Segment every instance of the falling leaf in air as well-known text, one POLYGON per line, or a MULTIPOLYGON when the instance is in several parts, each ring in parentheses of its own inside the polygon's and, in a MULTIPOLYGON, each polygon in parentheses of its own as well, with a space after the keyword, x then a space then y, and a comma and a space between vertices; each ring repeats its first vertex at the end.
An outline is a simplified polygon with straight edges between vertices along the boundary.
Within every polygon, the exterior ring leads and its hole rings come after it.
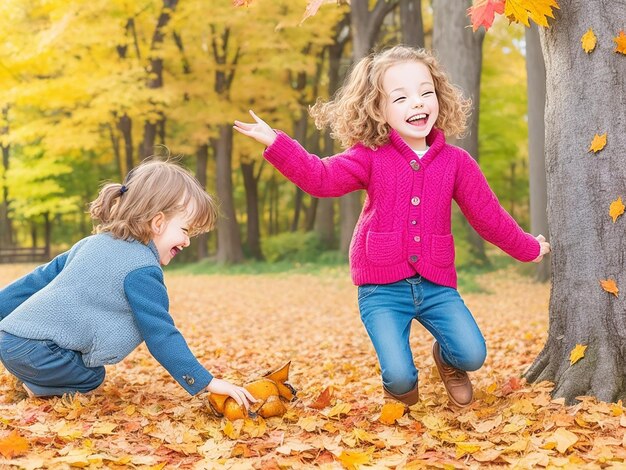
POLYGON ((592 151, 596 153, 603 149, 606 145, 607 141, 607 133, 600 135, 596 133, 588 151, 592 151))
POLYGON ((591 52, 595 49, 597 42, 597 38, 590 27, 589 30, 582 36, 581 41, 583 50, 587 53, 591 52))
POLYGON ((620 196, 617 200, 613 201, 610 205, 609 214, 611 218, 612 218, 614 223, 616 222, 617 218, 623 214, 626 207, 624 205, 620 196))
POLYGON ((469 15, 474 32, 482 26, 484 27, 486 31, 492 26, 494 19, 496 13, 501 14, 504 12, 505 6, 505 0, 475 0, 472 6, 467 10, 469 15))
POLYGON ((0 454, 6 458, 12 458, 26 453, 29 448, 29 444, 27 440, 19 435, 17 431, 14 430, 4 438, 0 438, 0 454))
POLYGON ((382 407, 381 414, 379 421, 385 424, 392 425, 396 422, 395 421, 403 416, 405 411, 405 405, 401 403, 395 402, 389 402, 382 407))
POLYGON ((245 6, 245 7, 249 6, 252 2, 254 0, 233 0, 233 6, 237 7, 241 7, 245 6))
POLYGON ((618 287, 615 280, 611 279, 606 279, 608 280, 601 280, 600 283, 602 287, 605 291, 614 295, 617 297, 619 292, 618 287))
POLYGON ((531 19, 540 26, 548 27, 548 23, 547 18, 554 18, 553 9, 559 7, 555 0, 507 0, 504 13, 510 21, 521 23, 528 27, 530 26, 529 19, 531 19))
POLYGON ((616 36, 613 40, 616 44, 616 49, 613 51, 626 55, 626 35, 623 30, 621 31, 620 31, 618 36, 616 36))
POLYGON ((586 349, 587 349, 587 345, 583 345, 577 344, 574 349, 570 352, 570 365, 574 364, 584 357, 586 349))

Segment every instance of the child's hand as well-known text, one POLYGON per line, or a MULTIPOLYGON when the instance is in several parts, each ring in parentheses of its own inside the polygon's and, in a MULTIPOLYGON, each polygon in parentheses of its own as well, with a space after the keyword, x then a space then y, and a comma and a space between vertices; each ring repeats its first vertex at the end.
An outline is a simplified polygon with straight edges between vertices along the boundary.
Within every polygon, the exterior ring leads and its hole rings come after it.
POLYGON ((244 406, 247 411, 251 403, 258 402, 245 388, 237 386, 229 382, 217 378, 213 378, 206 389, 209 392, 223 395, 227 395, 233 398, 240 406, 244 406))
POLYGON ((255 114, 251 109, 249 112, 256 123, 246 123, 236 120, 235 122, 234 129, 245 135, 253 138, 264 145, 269 146, 273 143, 276 138, 276 132, 264 121, 257 116, 255 114))
POLYGON ((534 258, 533 262, 537 263, 541 261, 544 255, 550 252, 551 251, 550 244, 546 241, 544 236, 540 234, 535 238, 539 241, 540 245, 540 251, 539 255, 535 260, 534 258))

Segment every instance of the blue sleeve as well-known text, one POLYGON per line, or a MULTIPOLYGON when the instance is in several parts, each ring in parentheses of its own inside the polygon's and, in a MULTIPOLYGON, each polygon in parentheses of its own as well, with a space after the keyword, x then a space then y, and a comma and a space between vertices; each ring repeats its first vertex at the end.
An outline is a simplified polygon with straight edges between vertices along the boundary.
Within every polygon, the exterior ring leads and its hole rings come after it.
POLYGON ((6 317, 31 296, 49 284, 63 269, 69 252, 65 252, 56 257, 48 263, 40 266, 28 274, 17 280, 0 290, 0 320, 6 317))
POLYGON ((175 325, 169 311, 169 301, 166 288, 163 282, 163 274, 160 268, 153 266, 136 269, 126 276, 124 283, 125 292, 139 329, 148 349, 152 355, 187 392, 194 395, 205 389, 213 377, 199 362, 191 351, 182 335, 175 325))

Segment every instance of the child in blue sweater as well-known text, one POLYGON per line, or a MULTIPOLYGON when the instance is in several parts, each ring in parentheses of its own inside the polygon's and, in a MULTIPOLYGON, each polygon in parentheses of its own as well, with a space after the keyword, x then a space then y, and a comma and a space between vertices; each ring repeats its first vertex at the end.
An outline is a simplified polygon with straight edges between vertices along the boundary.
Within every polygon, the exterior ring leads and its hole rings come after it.
POLYGON ((173 163, 153 160, 143 163, 129 173, 124 184, 106 184, 90 207, 91 216, 98 221, 93 235, 80 240, 68 251, 0 290, 0 359, 7 371, 20 379, 29 395, 39 397, 88 392, 98 387, 105 378, 105 365, 118 363, 144 341, 153 356, 187 392, 193 395, 206 391, 230 396, 247 409, 255 400, 246 389, 214 377, 196 359, 172 319, 161 265, 166 265, 190 243, 190 237, 213 229, 217 215, 216 205, 193 176, 185 169, 173 163))

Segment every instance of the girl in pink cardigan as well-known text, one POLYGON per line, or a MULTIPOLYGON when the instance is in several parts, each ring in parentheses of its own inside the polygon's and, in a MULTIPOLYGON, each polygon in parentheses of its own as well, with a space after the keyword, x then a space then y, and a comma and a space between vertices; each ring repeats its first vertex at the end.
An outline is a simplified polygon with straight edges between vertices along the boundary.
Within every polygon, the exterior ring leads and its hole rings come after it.
POLYGON ((254 123, 235 122, 235 130, 267 146, 263 156, 302 190, 316 197, 337 197, 362 188, 368 194, 351 242, 350 261, 352 280, 358 287, 358 302, 362 320, 375 348, 381 368, 385 394, 410 406, 418 401, 418 376, 409 342, 411 322, 417 320, 434 335, 433 356, 450 400, 459 407, 470 405, 474 394, 467 372, 481 368, 486 356, 485 341, 473 317, 456 289, 457 278, 454 263, 454 243, 451 231, 451 203, 455 200, 470 223, 482 237, 518 260, 539 262, 551 248, 542 235, 536 237, 524 232, 499 203, 476 162, 464 150, 446 143, 445 135, 459 135, 464 131, 470 104, 450 82, 433 56, 425 51, 397 45, 386 51, 366 57, 357 63, 334 99, 325 103, 319 102, 310 110, 319 129, 328 125, 347 150, 342 153, 323 159, 309 153, 297 142, 281 132, 276 132, 250 110, 254 123))

